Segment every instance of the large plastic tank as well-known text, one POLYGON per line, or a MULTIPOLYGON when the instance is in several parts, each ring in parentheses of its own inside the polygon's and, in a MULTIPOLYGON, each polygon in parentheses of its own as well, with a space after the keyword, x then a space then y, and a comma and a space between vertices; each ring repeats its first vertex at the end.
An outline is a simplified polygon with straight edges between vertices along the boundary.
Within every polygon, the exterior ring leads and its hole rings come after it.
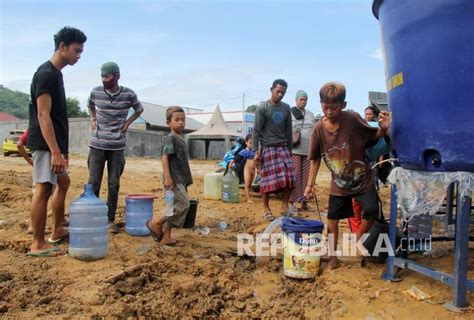
POLYGON ((94 195, 91 183, 84 186, 84 192, 79 198, 72 202, 69 208, 69 242, 69 255, 80 260, 94 260, 102 258, 106 256, 108 252, 108 230, 107 205, 101 200, 94 195))
POLYGON ((380 20, 383 42, 389 108, 392 113, 391 137, 393 146, 402 167, 414 170, 439 171, 465 171, 474 172, 474 0, 375 0, 373 4, 373 13, 380 20))

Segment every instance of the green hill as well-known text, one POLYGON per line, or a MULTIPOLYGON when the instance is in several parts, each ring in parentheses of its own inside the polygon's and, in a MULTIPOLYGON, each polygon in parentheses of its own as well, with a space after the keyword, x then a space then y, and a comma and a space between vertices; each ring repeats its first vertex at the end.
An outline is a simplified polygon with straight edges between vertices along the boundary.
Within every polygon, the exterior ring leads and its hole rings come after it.
MULTIPOLYGON (((0 112, 6 112, 15 116, 21 119, 28 119, 29 115, 29 105, 30 95, 19 91, 14 91, 7 88, 0 84, 0 112)), ((74 97, 68 97, 66 100, 67 109, 68 113, 68 117, 72 118, 83 117, 88 117, 88 113, 81 110, 79 100, 74 97)))
POLYGON ((28 119, 28 106, 30 97, 29 94, 24 93, 19 91, 14 91, 4 87, 3 85, 0 85, 0 112, 6 112, 15 116, 22 119, 28 119))

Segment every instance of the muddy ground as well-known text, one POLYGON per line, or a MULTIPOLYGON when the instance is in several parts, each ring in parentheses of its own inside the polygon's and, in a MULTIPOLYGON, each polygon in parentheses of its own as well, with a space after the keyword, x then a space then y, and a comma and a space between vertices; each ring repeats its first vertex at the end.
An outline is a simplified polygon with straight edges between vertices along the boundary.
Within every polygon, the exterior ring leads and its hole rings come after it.
MULTIPOLYGON (((262 258, 257 261, 254 257, 238 256, 235 251, 237 234, 243 232, 254 234, 263 230, 268 224, 263 220, 261 198, 255 196, 255 205, 231 204, 203 199, 203 175, 216 169, 213 161, 191 161, 195 184, 190 189, 191 196, 199 197, 197 227, 207 226, 211 229, 209 235, 202 235, 191 229, 177 231, 174 236, 186 244, 183 248, 160 247, 149 237, 131 237, 122 230, 118 235, 110 235, 108 257, 92 262, 79 261, 67 256, 52 258, 33 258, 25 256, 32 238, 26 232, 31 196, 31 169, 20 157, 2 157, 0 172, 0 318, 10 319, 27 318, 87 317, 206 318, 301 318, 324 319, 473 319, 474 311, 470 308, 463 314, 450 313, 442 305, 452 299, 452 291, 449 287, 411 271, 402 271, 403 282, 391 283, 379 279, 384 265, 370 264, 362 268, 356 260, 345 260, 339 269, 324 272, 313 281, 290 280, 282 276, 282 261, 278 258, 262 258), (427 301, 418 301, 403 292, 415 286, 432 297, 427 301), (228 229, 220 230, 217 225, 224 220, 228 225, 228 229)), ((161 162, 155 159, 128 158, 121 186, 117 219, 123 226, 125 211, 125 195, 135 193, 161 193, 161 162)), ((416 260, 451 273, 454 259, 452 243, 436 243, 430 255, 411 255, 416 260)), ((70 165, 71 185, 67 200, 67 205, 80 195, 88 174, 85 156, 73 155, 70 165)), ((324 168, 318 179, 317 193, 322 211, 327 211, 327 193, 329 173, 324 168)), ((470 279, 474 278, 474 245, 470 246, 470 279)), ((154 212, 158 214, 163 206, 163 199, 156 199, 154 212)), ((388 209, 388 187, 382 190, 386 213, 388 209)), ((279 213, 278 199, 272 197, 272 210, 279 213)), ((316 218, 313 203, 311 210, 303 213, 309 218, 316 218)), ((468 300, 474 304, 474 294, 468 293, 468 300)), ((103 188, 102 199, 107 194, 103 188)))

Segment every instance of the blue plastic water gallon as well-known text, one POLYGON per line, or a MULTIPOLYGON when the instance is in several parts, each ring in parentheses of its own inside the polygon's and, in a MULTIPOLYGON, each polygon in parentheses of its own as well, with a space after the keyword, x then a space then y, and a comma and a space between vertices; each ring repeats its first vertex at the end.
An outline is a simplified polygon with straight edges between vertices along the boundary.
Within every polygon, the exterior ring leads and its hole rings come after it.
POLYGON ((146 226, 146 221, 152 218, 153 214, 153 202, 156 197, 155 195, 128 195, 126 198, 126 219, 125 230, 128 234, 136 236, 146 236, 150 234, 149 230, 146 226))
POLYGON ((322 235, 324 228, 324 224, 320 221, 286 217, 283 221, 281 226, 283 234, 283 250, 284 254, 283 265, 283 271, 284 275, 292 278, 305 279, 313 278, 319 273, 320 257, 323 253, 321 245, 322 235))
POLYGON ((72 202, 69 208, 69 238, 70 242, 69 247, 69 255, 80 260, 94 260, 102 258, 106 256, 108 252, 108 222, 107 213, 108 209, 106 204, 94 195, 91 184, 86 184, 83 193, 79 198, 72 202))
POLYGON ((392 113, 391 140, 401 166, 407 169, 431 171, 463 171, 474 172, 474 8, 474 0, 375 0, 373 4, 374 15, 379 19, 382 33, 389 109, 392 113))

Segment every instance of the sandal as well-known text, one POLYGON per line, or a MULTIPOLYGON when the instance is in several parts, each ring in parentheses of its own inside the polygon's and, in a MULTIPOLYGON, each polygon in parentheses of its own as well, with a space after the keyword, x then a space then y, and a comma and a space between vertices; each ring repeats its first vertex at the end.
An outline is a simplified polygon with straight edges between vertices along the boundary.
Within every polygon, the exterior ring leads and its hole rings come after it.
POLYGON ((163 232, 159 233, 155 232, 152 227, 151 225, 151 221, 150 219, 146 221, 146 226, 150 232, 154 240, 154 241, 159 242, 162 240, 163 236, 163 232))
POLYGON ((275 219, 271 211, 268 211, 264 213, 263 218, 268 221, 273 221, 275 219))

